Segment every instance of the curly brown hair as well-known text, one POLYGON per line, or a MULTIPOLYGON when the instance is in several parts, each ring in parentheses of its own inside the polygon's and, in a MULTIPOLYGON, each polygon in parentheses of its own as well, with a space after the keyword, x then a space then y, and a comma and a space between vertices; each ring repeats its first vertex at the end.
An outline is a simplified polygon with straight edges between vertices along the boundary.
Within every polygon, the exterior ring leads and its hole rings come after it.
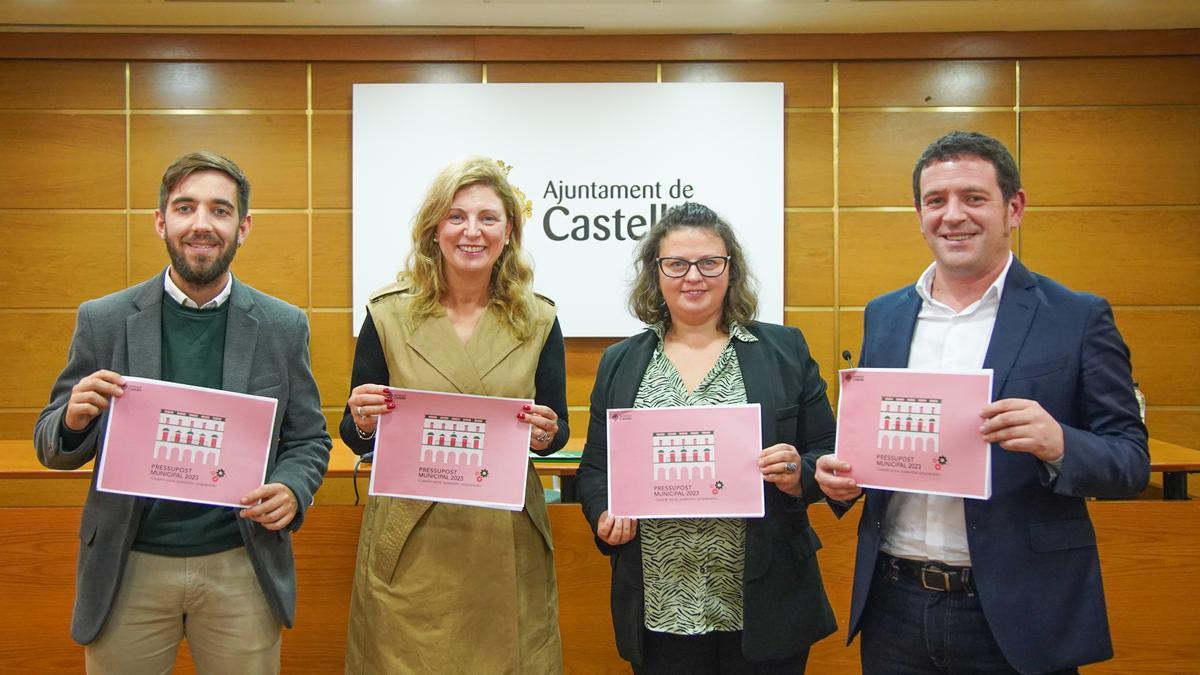
POLYGON ((671 317, 659 284, 659 269, 656 261, 662 241, 672 232, 684 228, 696 228, 708 230, 721 239, 730 258, 728 265, 729 285, 724 299, 720 327, 726 331, 733 322, 746 326, 752 323, 757 313, 757 283, 749 269, 747 258, 733 231, 731 225, 708 207, 694 202, 687 202, 670 208, 640 242, 636 250, 635 275, 628 302, 630 310, 640 320, 647 324, 662 322, 665 327, 670 325, 671 317))

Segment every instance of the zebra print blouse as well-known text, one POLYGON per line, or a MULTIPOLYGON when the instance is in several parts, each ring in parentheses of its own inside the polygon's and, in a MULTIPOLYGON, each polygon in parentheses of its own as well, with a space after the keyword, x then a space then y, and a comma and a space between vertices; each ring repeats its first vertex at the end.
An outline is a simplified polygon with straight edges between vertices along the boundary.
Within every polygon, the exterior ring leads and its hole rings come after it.
MULTIPOLYGON (((654 631, 685 635, 742 630, 742 581, 745 558, 745 519, 644 519, 637 524, 641 542, 645 596, 645 627, 654 631)), ((688 392, 676 368, 664 353, 664 328, 660 323, 649 327, 658 335, 659 340, 639 387, 634 404, 634 408, 739 404, 746 403, 745 385, 732 341, 757 342, 755 336, 736 323, 730 326, 730 339, 713 366, 693 392, 688 392)))

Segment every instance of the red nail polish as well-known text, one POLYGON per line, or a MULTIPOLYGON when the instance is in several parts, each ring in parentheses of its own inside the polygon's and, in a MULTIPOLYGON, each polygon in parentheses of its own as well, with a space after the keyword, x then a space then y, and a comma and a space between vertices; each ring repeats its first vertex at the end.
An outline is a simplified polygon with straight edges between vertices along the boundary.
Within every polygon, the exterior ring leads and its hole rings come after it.
POLYGON ((518 419, 525 419, 526 415, 522 412, 517 414, 518 419))
POLYGON ((385 406, 389 409, 394 409, 395 405, 393 402, 388 402, 385 406))
POLYGON ((531 410, 531 406, 529 404, 525 404, 524 406, 523 404, 523 410, 528 411, 529 411, 531 410))
POLYGON ((384 388, 384 394, 388 396, 391 396, 391 392, 389 388, 384 388))

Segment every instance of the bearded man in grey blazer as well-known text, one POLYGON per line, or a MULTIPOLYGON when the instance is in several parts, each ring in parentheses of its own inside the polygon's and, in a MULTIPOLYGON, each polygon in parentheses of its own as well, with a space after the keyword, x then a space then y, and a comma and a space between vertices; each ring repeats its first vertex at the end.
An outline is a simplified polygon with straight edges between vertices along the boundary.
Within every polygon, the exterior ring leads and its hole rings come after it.
POLYGON ((40 462, 52 469, 75 469, 94 459, 102 446, 107 411, 112 398, 122 396, 125 374, 278 399, 265 484, 244 496, 242 510, 97 491, 94 478, 82 514, 72 637, 85 646, 88 673, 168 673, 184 635, 200 673, 278 673, 282 625, 292 626, 295 603, 295 574, 290 541, 323 478, 331 446, 310 366, 307 317, 301 310, 241 283, 228 271, 237 249, 251 230, 249 182, 231 160, 207 151, 180 156, 165 172, 154 217, 157 233, 165 241, 171 265, 141 284, 81 305, 67 363, 36 423, 34 439, 40 462))

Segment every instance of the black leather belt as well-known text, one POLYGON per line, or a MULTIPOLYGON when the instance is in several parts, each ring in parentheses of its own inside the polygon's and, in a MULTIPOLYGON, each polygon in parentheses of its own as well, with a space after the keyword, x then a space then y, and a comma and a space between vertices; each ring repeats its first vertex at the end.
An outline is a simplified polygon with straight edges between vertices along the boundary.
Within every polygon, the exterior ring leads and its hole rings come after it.
POLYGON ((879 556, 881 572, 914 579, 926 590, 942 592, 966 592, 974 595, 975 590, 971 575, 971 568, 951 566, 934 561, 920 561, 894 557, 880 550, 879 556))

